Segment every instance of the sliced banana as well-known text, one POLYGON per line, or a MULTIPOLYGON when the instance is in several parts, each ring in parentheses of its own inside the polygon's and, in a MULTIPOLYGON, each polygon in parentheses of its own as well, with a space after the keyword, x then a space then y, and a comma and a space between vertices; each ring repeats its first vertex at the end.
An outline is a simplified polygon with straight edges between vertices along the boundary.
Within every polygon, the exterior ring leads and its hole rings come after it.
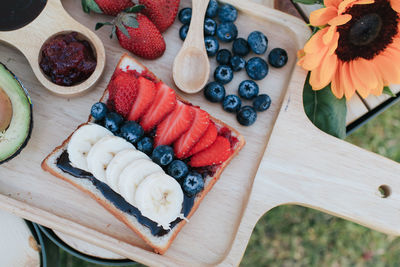
POLYGON ((164 172, 160 166, 148 159, 139 159, 132 161, 122 172, 119 178, 118 191, 123 198, 129 203, 135 207, 135 197, 136 191, 140 183, 148 176, 155 173, 159 173, 164 174, 164 172))
POLYGON ((96 124, 88 124, 78 128, 72 136, 68 144, 67 149, 69 155, 69 159, 72 165, 77 168, 87 171, 89 171, 87 163, 87 157, 89 152, 94 145, 101 139, 106 136, 113 136, 112 132, 101 126, 96 124))
POLYGON ((115 192, 119 193, 118 187, 119 179, 121 173, 129 164, 138 159, 146 159, 150 161, 150 159, 147 155, 142 152, 135 149, 134 147, 130 149, 124 150, 115 155, 115 157, 111 161, 108 166, 106 172, 106 179, 107 183, 115 192))
POLYGON ((95 178, 103 182, 107 181, 106 180, 106 170, 109 164, 116 154, 121 151, 127 149, 133 148, 133 145, 122 138, 114 136, 106 136, 99 140, 91 149, 88 154, 87 158, 87 162, 89 171, 93 174, 95 178))
POLYGON ((147 177, 141 182, 136 191, 135 198, 136 207, 141 211, 142 215, 156 222, 165 229, 170 229, 170 223, 179 217, 183 216, 181 213, 182 209, 182 205, 184 198, 183 192, 178 182, 173 178, 165 174, 156 173, 147 177))

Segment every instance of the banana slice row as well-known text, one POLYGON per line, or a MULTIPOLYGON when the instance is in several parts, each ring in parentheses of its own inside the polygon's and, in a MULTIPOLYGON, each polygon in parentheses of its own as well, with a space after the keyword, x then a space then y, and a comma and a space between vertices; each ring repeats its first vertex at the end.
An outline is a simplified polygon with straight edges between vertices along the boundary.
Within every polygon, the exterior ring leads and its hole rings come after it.
POLYGON ((69 154, 69 158, 73 166, 92 173, 94 177, 110 186, 114 191, 122 196, 127 202, 136 207, 141 211, 142 215, 156 222, 165 229, 170 229, 170 223, 179 217, 184 217, 181 213, 184 198, 182 189, 178 182, 173 178, 165 173, 161 167, 155 163, 145 154, 137 150, 133 145, 122 138, 115 136, 105 128, 96 124, 87 124, 76 131, 71 138, 67 148, 69 154))

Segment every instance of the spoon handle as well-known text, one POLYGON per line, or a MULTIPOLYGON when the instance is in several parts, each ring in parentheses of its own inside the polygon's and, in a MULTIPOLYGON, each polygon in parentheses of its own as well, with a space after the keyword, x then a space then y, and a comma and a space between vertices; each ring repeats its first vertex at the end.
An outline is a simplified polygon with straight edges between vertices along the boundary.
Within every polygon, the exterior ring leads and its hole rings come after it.
POLYGON ((185 41, 184 46, 196 47, 201 49, 205 49, 204 44, 204 20, 206 11, 210 0, 192 0, 192 18, 190 24, 189 30, 185 41))

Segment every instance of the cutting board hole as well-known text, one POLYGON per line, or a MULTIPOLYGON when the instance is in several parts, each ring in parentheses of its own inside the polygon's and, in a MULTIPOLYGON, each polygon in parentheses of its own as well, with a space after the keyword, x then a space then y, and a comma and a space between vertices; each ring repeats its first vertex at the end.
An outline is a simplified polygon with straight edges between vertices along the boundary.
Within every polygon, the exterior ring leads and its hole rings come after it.
POLYGON ((385 185, 381 185, 378 189, 381 197, 384 198, 388 198, 391 194, 391 190, 389 186, 385 185))

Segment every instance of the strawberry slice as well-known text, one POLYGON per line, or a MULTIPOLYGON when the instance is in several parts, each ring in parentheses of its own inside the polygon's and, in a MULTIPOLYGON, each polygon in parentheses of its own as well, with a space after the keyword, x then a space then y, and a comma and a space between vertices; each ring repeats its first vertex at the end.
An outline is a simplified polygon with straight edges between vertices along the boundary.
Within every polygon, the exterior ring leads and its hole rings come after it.
POLYGON ((150 131, 164 119, 167 115, 173 111, 177 103, 175 91, 163 83, 160 82, 156 84, 156 95, 153 102, 146 112, 143 116, 140 123, 143 128, 146 132, 150 131))
POLYGON ((214 123, 210 120, 209 126, 204 134, 200 139, 193 147, 187 155, 187 157, 188 157, 197 153, 207 148, 212 145, 215 141, 217 137, 218 133, 218 131, 214 123))
POLYGON ((187 132, 186 132, 174 143, 174 147, 175 155, 180 159, 185 158, 186 155, 191 149, 199 140, 204 134, 206 132, 210 122, 209 114, 205 111, 198 108, 194 108, 194 119, 193 123, 187 132))
POLYGON ((171 113, 158 125, 155 138, 155 147, 162 145, 170 145, 189 129, 194 119, 194 109, 190 106, 183 103, 178 100, 176 106, 172 113, 171 113))
POLYGON ((218 136, 215 142, 208 148, 192 156, 191 161, 190 159, 189 165, 193 167, 203 167, 213 165, 217 165, 222 163, 230 157, 232 153, 230 143, 228 139, 222 136, 218 136))
POLYGON ((134 102, 137 94, 138 88, 138 81, 135 76, 125 72, 120 72, 110 83, 108 87, 110 96, 109 99, 109 105, 118 113, 124 117, 127 117, 134 102))
POLYGON ((138 80, 138 93, 136 99, 131 107, 129 117, 128 119, 131 121, 135 121, 139 120, 154 100, 156 93, 156 88, 155 84, 151 81, 143 77, 139 77, 138 80))

